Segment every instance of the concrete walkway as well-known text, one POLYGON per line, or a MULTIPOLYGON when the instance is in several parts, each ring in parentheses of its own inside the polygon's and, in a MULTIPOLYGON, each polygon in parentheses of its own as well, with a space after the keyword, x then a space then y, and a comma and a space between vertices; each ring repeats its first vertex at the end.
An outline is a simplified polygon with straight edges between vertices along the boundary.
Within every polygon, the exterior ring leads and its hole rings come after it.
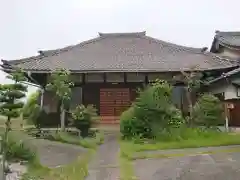
POLYGON ((136 176, 138 180, 239 180, 240 174, 240 153, 220 153, 218 154, 209 154, 195 155, 180 157, 169 158, 159 159, 152 159, 136 160, 134 164, 134 168, 136 176))
POLYGON ((105 137, 104 144, 103 144, 99 147, 95 156, 92 160, 89 165, 89 174, 87 178, 86 176, 86 180, 119 180, 120 178, 120 171, 118 165, 118 155, 120 148, 117 140, 117 136, 116 133, 106 134, 105 137))
POLYGON ((194 180, 229 180, 239 180, 240 174, 240 146, 224 146, 220 147, 216 147, 194 148, 184 149, 170 150, 152 151, 147 153, 163 154, 166 155, 182 154, 186 154, 183 156, 178 156, 169 158, 143 159, 134 161, 134 166, 135 174, 138 180, 194 180), (205 154, 198 154, 203 152, 207 152, 205 154))
POLYGON ((70 163, 75 161, 80 155, 88 151, 84 148, 83 147, 74 145, 51 141, 43 139, 31 139, 32 143, 37 147, 38 155, 39 153, 40 163, 44 166, 46 166, 50 168, 54 168, 60 166, 66 165, 70 163))

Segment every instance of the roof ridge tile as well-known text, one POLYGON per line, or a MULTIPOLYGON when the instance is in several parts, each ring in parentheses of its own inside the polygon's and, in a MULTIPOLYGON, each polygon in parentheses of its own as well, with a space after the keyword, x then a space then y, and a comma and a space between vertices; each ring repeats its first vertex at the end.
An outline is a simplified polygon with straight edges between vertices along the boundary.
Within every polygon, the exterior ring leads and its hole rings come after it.
POLYGON ((100 32, 98 33, 100 37, 109 37, 124 36, 146 36, 146 31, 142 31, 140 32, 130 32, 116 33, 104 33, 100 32))

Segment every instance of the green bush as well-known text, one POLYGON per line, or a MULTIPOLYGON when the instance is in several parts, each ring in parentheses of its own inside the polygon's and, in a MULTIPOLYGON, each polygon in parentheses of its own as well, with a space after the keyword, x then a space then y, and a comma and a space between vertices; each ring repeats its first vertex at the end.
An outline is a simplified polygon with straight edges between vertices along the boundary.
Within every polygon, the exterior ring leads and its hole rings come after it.
POLYGON ((143 90, 143 91, 139 93, 139 97, 137 98, 135 102, 130 109, 123 113, 121 117, 121 132, 124 138, 130 138, 135 137, 148 138, 154 138, 162 132, 166 132, 171 133, 173 129, 180 127, 184 122, 180 111, 172 104, 171 100, 171 96, 172 88, 167 82, 163 81, 157 81, 143 90))
POLYGON ((34 127, 38 127, 40 126, 39 117, 42 116, 41 112, 42 114, 41 107, 39 105, 35 104, 36 105, 33 105, 31 114, 29 114, 29 116, 27 118, 27 123, 36 126, 34 127))
POLYGON ((120 118, 120 130, 123 136, 123 138, 127 138, 137 136, 135 135, 141 136, 141 135, 143 128, 142 128, 143 126, 140 121, 137 120, 134 113, 134 107, 130 107, 130 108, 123 112, 120 118))
POLYGON ((223 106, 221 102, 218 98, 213 95, 209 94, 204 94, 199 98, 193 108, 193 120, 196 125, 204 126, 208 128, 212 128, 217 126, 223 123, 224 121, 224 117, 223 115, 224 111, 223 106))
POLYGON ((35 113, 35 111, 34 113, 35 109, 39 107, 38 100, 40 93, 41 92, 37 91, 36 92, 31 94, 28 98, 27 101, 22 110, 23 116, 25 119, 30 120, 29 123, 31 123, 31 121, 32 120, 28 118, 34 115, 32 114, 35 113))
POLYGON ((71 115, 73 119, 73 124, 76 128, 80 130, 80 135, 85 138, 86 137, 89 135, 89 130, 91 127, 94 120, 94 118, 92 118, 97 116, 97 109, 92 105, 88 105, 86 108, 84 105, 80 105, 75 108, 75 109, 71 111, 71 115))
POLYGON ((7 159, 10 160, 23 160, 27 161, 32 162, 36 159, 37 154, 36 151, 36 147, 31 144, 26 137, 22 132, 11 132, 9 135, 8 141, 7 144, 7 159))

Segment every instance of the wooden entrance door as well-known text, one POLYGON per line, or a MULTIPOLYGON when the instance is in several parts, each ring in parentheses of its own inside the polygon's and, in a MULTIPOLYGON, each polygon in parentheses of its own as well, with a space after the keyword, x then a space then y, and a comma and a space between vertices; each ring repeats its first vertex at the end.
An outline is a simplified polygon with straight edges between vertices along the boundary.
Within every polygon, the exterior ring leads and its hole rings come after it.
POLYGON ((103 123, 117 123, 122 112, 127 109, 130 105, 130 93, 129 88, 102 88, 104 89, 100 89, 100 114, 102 122, 103 123))

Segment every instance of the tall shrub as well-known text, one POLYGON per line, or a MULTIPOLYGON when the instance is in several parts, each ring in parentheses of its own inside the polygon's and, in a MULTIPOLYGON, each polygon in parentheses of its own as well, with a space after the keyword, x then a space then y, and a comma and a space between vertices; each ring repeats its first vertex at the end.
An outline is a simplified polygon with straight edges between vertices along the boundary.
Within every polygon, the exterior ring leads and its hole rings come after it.
POLYGON ((124 137, 136 136, 140 136, 146 138, 150 138, 155 136, 160 132, 165 131, 169 131, 173 128, 179 127, 183 123, 183 119, 179 110, 175 108, 171 101, 171 95, 172 87, 165 81, 161 81, 157 80, 156 82, 146 87, 144 91, 140 92, 138 97, 132 107, 127 111, 122 114, 121 121, 121 131, 124 137))
POLYGON ((40 105, 38 103, 38 99, 40 95, 40 91, 35 91, 37 92, 32 93, 28 98, 26 103, 25 104, 23 108, 23 115, 24 119, 26 119, 28 124, 34 124, 35 126, 36 122, 35 122, 38 116, 40 109, 40 105))
POLYGON ((211 94, 205 94, 200 97, 195 105, 194 104, 193 111, 193 119, 195 123, 195 124, 205 126, 208 128, 215 127, 224 122, 224 115, 223 117, 224 110, 223 106, 221 102, 218 98, 211 94))

